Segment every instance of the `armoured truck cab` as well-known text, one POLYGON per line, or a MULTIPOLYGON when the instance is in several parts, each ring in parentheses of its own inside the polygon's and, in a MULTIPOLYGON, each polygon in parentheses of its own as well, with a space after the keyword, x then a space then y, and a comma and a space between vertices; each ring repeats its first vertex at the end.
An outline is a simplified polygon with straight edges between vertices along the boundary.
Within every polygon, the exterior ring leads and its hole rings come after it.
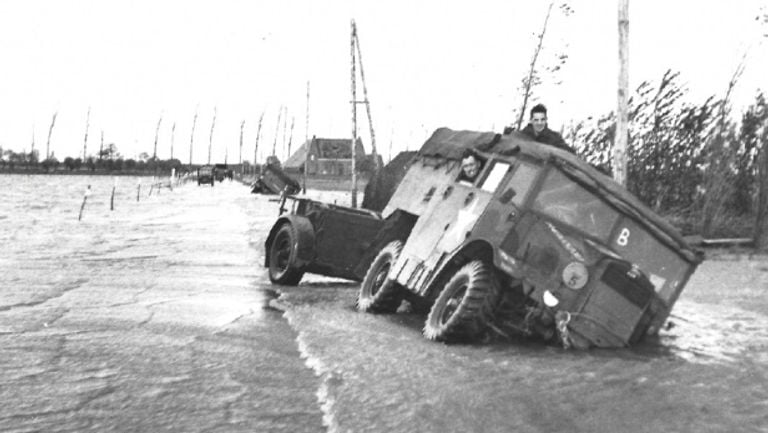
POLYGON ((564 345, 582 348, 627 346, 660 329, 691 274, 702 259, 671 226, 651 211, 618 184, 566 151, 532 142, 514 133, 508 135, 439 129, 424 145, 383 212, 385 219, 396 212, 412 215, 415 223, 408 234, 382 248, 371 263, 361 285, 358 306, 362 311, 393 312, 404 298, 429 309, 424 330, 426 338, 449 341, 478 338, 490 330, 505 333, 513 332, 559 339, 564 345), (461 178, 460 159, 469 150, 482 162, 481 171, 472 182, 461 178))

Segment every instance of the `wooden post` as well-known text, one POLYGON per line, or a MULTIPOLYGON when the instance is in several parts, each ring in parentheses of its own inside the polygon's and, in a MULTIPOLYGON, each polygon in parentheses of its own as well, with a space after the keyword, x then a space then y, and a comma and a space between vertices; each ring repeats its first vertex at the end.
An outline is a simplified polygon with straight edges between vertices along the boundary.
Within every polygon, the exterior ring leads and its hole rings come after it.
POLYGON ((303 193, 306 194, 307 190, 307 185, 306 187, 308 172, 308 167, 309 159, 310 155, 311 145, 308 138, 309 122, 309 114, 310 92, 310 82, 307 80, 306 105, 305 130, 305 142, 306 149, 304 166, 303 175, 303 193))
POLYGON ((85 191, 78 218, 78 221, 80 221, 82 217, 85 205, 86 205, 87 198, 91 195, 91 187, 92 186, 88 185, 86 190, 85 191))
POLYGON ((352 109, 352 128, 351 151, 352 158, 351 161, 352 182, 351 191, 351 208, 357 208, 357 189, 356 166, 356 151, 357 131, 356 108, 357 101, 356 98, 356 61, 355 50, 356 28, 354 20, 351 20, 351 91, 352 97, 351 101, 352 109))
POLYGON ((190 137, 189 159, 189 168, 191 172, 192 166, 193 151, 194 133, 197 119, 198 115, 197 108, 196 109, 195 114, 194 114, 190 137))
POLYGON ((217 107, 214 107, 214 112, 211 127, 209 139, 208 156, 207 163, 210 164, 211 162, 212 140, 215 126, 217 110, 217 107))
POLYGON ((275 134, 274 138, 272 151, 271 155, 276 155, 276 148, 277 140, 279 135, 280 123, 283 109, 282 105, 279 110, 278 115, 275 134))
POLYGON ((291 153, 292 141, 294 126, 295 118, 293 115, 292 118, 289 137, 287 147, 287 152, 286 161, 289 157, 290 159, 291 153))
POLYGON ((52 120, 50 125, 49 130, 46 147, 46 160, 50 159, 50 142, 53 128, 54 128, 58 112, 55 112, 52 117, 52 120))
POLYGON ((613 158, 613 178, 621 185, 626 187, 627 183, 627 158, 628 136, 628 73, 629 51, 628 41, 629 33, 629 18, 628 14, 629 0, 619 0, 618 17, 619 43, 619 64, 618 97, 617 122, 613 158))
POLYGON ((110 211, 113 211, 114 209, 114 200, 117 183, 117 177, 115 177, 110 199, 110 211))
POLYGON ((139 202, 140 200, 140 195, 141 185, 140 181, 137 181, 137 192, 136 201, 139 202))
POLYGON ((242 158, 243 138, 243 134, 245 122, 245 120, 242 120, 240 126, 240 130, 239 151, 239 157, 240 173, 241 177, 243 175, 242 162, 243 162, 242 158))
POLYGON ((172 126, 171 133, 170 155, 170 160, 173 160, 174 156, 174 148, 175 130, 176 122, 174 122, 172 126))
POLYGON ((374 129, 370 107, 370 103, 367 92, 367 87, 365 79, 362 57, 359 39, 355 29, 354 40, 356 46, 357 60, 359 64, 361 80, 363 88, 364 102, 366 109, 368 119, 371 138, 371 143, 372 155, 374 159, 374 166, 376 170, 380 170, 379 159, 377 156, 377 152, 374 129))
POLYGON ((87 157, 87 144, 89 128, 89 123, 91 107, 89 106, 88 108, 87 115, 85 131, 84 137, 83 154, 83 162, 85 162, 87 157))
POLYGON ((283 163, 286 159, 287 161, 287 156, 285 156, 286 148, 286 140, 287 118, 287 107, 284 108, 283 124, 282 145, 282 152, 284 156, 283 163))
POLYGON ((260 136, 264 114, 264 111, 262 111, 258 124, 256 137, 254 151, 254 175, 256 174, 256 170, 258 158, 258 151, 260 136))
POLYGON ((156 126, 156 131, 154 140, 153 155, 153 160, 157 160, 157 147, 159 132, 162 120, 162 113, 161 115, 156 126))

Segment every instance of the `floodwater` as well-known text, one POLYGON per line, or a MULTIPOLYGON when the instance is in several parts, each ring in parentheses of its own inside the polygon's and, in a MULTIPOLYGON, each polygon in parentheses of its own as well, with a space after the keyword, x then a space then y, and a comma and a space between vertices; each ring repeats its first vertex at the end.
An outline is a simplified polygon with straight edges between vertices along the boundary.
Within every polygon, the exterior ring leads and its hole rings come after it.
MULTIPOLYGON (((764 258, 723 257, 705 262, 693 277, 674 310, 671 328, 662 331, 660 338, 630 349, 574 352, 528 340, 500 341, 482 345, 446 345, 426 341, 419 335, 424 318, 414 314, 372 315, 355 312, 356 284, 309 275, 295 288, 271 286, 263 268, 263 241, 277 213, 277 204, 237 183, 217 183, 214 188, 189 184, 148 196, 145 177, 140 202, 136 203, 136 178, 119 178, 114 212, 109 210, 110 177, 0 176, 3 199, 0 203, 0 394, 0 431, 85 431, 466 432, 768 432, 768 261, 764 258), (76 221, 86 185, 90 183, 94 192, 86 203, 82 221, 76 221)), ((324 193, 320 198, 344 204, 345 195, 324 193)))

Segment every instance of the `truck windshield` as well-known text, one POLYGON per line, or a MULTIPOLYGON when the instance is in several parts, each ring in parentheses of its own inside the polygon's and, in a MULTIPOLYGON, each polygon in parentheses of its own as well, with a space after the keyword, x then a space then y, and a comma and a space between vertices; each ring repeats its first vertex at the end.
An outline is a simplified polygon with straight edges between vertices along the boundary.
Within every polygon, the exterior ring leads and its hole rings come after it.
POLYGON ((551 169, 546 176, 541 189, 533 204, 534 209, 585 232, 606 242, 619 216, 618 212, 595 195, 564 175, 560 170, 551 169))

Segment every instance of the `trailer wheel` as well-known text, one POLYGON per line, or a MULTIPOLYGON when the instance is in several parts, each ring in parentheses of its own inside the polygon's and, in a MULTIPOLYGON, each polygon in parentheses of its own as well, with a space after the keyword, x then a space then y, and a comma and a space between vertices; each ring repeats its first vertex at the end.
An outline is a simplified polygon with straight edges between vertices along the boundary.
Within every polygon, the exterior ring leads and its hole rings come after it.
POLYGON ((394 313, 398 308, 403 300, 402 293, 402 287, 394 281, 388 278, 391 268, 397 260, 402 250, 402 243, 398 241, 392 241, 383 248, 378 254, 369 267, 361 284, 357 302, 358 310, 371 313, 394 313))
POLYGON ((498 301, 499 295, 498 283, 491 269, 483 261, 475 260, 465 265, 457 271, 444 287, 434 303, 428 315, 423 332, 424 336, 431 340, 450 342, 475 339, 481 336, 492 319, 494 307, 498 301))
POLYGON ((295 266, 298 243, 298 238, 294 228, 290 223, 284 223, 278 230, 270 247, 269 256, 269 276, 272 283, 284 285, 297 285, 303 276, 303 271, 295 266))

